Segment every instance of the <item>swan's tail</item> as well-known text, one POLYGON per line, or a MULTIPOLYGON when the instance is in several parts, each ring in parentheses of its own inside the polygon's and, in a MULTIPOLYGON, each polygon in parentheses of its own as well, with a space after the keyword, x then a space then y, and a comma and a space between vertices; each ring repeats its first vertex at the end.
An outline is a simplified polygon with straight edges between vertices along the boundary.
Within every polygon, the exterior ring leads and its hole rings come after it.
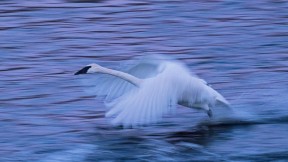
POLYGON ((215 90, 213 88, 209 87, 210 91, 216 96, 216 102, 217 100, 216 104, 220 104, 225 106, 226 107, 230 108, 231 107, 229 102, 219 93, 215 90))

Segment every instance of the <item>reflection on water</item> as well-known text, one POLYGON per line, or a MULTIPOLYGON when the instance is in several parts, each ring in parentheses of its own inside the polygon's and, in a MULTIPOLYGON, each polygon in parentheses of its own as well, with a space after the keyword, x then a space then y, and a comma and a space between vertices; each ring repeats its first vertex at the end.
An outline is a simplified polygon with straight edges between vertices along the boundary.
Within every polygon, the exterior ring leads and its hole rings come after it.
POLYGON ((153 0, 137 2, 109 0, 96 3, 73 3, 73 1, 48 0, 40 1, 26 1, 12 0, 0 2, 0 47, 1 51, 0 60, 0 89, 2 93, 0 97, 0 120, 1 124, 0 141, 0 161, 33 161, 48 162, 53 161, 70 162, 111 160, 170 161, 271 161, 288 159, 287 152, 287 143, 288 131, 287 122, 288 112, 286 107, 288 71, 288 62, 287 46, 288 2, 267 0, 259 1, 167 1, 153 0), (209 121, 205 114, 189 109, 180 108, 163 122, 152 126, 134 129, 122 129, 112 127, 104 116, 105 109, 100 99, 94 101, 94 96, 86 93, 73 73, 84 65, 94 62, 110 67, 117 67, 136 56, 148 55, 151 54, 161 54, 172 55, 188 64, 190 69, 209 82, 231 102, 239 118, 222 121, 209 121))

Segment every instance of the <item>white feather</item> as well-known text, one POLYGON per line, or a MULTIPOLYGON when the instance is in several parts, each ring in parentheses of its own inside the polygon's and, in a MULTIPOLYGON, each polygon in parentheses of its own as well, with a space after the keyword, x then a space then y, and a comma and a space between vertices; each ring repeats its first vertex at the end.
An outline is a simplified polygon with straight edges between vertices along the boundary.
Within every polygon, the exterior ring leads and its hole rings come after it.
MULTIPOLYGON (((107 106, 111 104, 110 102, 119 97, 123 95, 131 90, 137 88, 132 84, 121 78, 108 74, 97 74, 90 78, 83 80, 82 80, 86 86, 87 84, 92 85, 94 86, 88 89, 88 93, 94 94, 98 96, 104 96, 104 101, 107 106)), ((143 59, 139 60, 134 60, 135 63, 129 68, 125 71, 125 72, 134 76, 142 79, 151 77, 156 75, 158 66, 157 62, 155 62, 155 57, 152 62, 151 59, 147 58, 143 59)))
POLYGON ((115 116, 115 119, 113 121, 114 124, 126 126, 135 126, 145 124, 154 123, 160 120, 164 114, 169 113, 174 108, 177 103, 177 90, 173 86, 173 82, 167 82, 165 74, 161 74, 154 78, 146 79, 144 83, 142 84, 140 88, 135 89, 127 94, 116 100, 111 110, 106 113, 107 117, 115 116), (154 84, 157 82, 161 83, 163 84, 154 84))
POLYGON ((199 108, 209 112, 211 107, 214 107, 217 103, 221 103, 225 105, 229 106, 228 102, 224 97, 211 87, 207 85, 207 82, 190 73, 188 68, 184 65, 177 61, 167 59, 164 57, 158 57, 155 59, 146 59, 135 65, 127 71, 127 73, 105 68, 95 64, 91 64, 91 69, 86 73, 104 73, 112 75, 117 78, 103 78, 99 79, 95 90, 98 95, 106 95, 106 100, 113 100, 106 105, 111 108, 106 114, 107 117, 113 117, 113 124, 118 125, 122 125, 125 127, 144 125, 157 122, 162 119, 163 115, 167 114, 173 110, 174 110, 177 104, 191 108, 199 108), (102 80, 103 82, 99 84, 102 80))

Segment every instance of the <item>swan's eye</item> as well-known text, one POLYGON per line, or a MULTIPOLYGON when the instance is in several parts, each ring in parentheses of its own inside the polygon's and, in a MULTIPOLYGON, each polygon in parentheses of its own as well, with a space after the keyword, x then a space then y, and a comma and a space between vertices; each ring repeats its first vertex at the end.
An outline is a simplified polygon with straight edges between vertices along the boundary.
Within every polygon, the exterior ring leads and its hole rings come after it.
POLYGON ((84 74, 88 73, 87 72, 91 67, 92 66, 87 66, 83 68, 74 74, 75 75, 84 74))

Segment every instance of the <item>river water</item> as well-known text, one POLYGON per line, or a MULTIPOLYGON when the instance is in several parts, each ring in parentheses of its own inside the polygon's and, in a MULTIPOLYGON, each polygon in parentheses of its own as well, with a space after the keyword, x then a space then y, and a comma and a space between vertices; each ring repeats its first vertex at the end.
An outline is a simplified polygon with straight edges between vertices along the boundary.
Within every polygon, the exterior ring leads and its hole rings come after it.
POLYGON ((130 0, 77 1, 45 0, 2 0, 0 4, 0 117, 0 162, 85 162, 108 161, 257 161, 288 161, 288 111, 287 107, 288 97, 288 2, 284 0, 235 1, 213 0, 173 0, 169 1, 155 0, 134 1, 130 0), (235 111, 242 118, 223 122, 215 122, 210 120, 205 113, 179 107, 175 113, 167 117, 160 124, 131 129, 114 128, 104 116, 106 109, 101 100, 85 91, 86 87, 79 82, 79 77, 72 74, 87 64, 94 62, 110 67, 118 67, 136 56, 142 56, 151 54, 160 54, 172 56, 186 63, 191 71, 207 81, 230 101, 235 111))

